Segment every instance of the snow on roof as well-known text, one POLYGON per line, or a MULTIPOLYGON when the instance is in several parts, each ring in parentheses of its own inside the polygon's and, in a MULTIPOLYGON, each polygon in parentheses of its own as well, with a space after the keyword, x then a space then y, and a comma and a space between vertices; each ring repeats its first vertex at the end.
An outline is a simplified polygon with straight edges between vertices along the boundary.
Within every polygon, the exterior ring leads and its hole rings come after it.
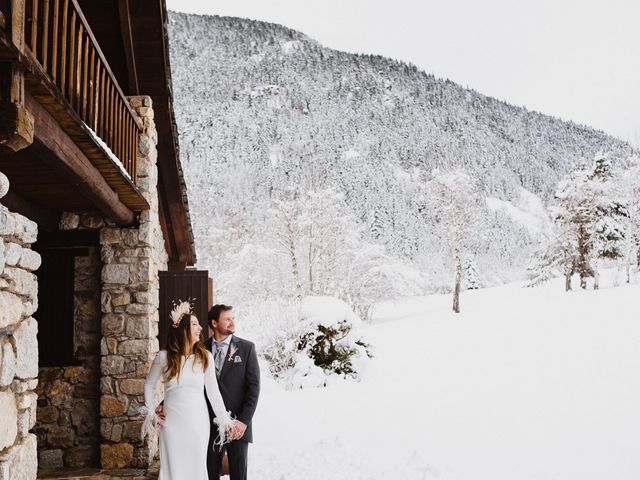
POLYGON ((90 128, 87 124, 83 122, 83 124, 87 131, 89 132, 93 139, 101 148, 107 155, 110 160, 116 165, 123 175, 129 179, 133 184, 133 179, 121 161, 113 152, 110 148, 101 138, 97 133, 90 128))

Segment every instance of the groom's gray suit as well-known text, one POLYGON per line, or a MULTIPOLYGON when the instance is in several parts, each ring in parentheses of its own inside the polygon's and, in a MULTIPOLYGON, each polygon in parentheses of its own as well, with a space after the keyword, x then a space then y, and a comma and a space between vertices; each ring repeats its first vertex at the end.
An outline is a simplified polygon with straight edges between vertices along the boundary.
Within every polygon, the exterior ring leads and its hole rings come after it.
MULTIPOLYGON (((222 366, 218 379, 219 388, 226 407, 236 419, 246 424, 247 428, 242 438, 224 446, 228 453, 231 480, 246 480, 246 472, 248 444, 253 441, 252 428, 252 420, 257 404, 260 386, 260 375, 255 346, 252 342, 242 339, 233 335, 222 366)), ((219 471, 223 452, 218 448, 213 449, 213 441, 218 435, 217 428, 212 420, 211 436, 207 460, 210 480, 219 480, 219 471)), ((208 350, 212 352, 212 337, 203 342, 208 350)), ((215 418, 213 412, 207 401, 211 418, 215 418)))

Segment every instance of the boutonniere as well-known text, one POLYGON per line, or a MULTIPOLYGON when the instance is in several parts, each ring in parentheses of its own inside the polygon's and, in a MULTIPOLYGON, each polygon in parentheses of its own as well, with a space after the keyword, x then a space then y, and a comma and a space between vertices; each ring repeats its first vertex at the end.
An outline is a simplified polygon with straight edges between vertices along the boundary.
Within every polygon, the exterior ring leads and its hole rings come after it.
POLYGON ((236 345, 232 344, 231 343, 229 350, 228 361, 230 361, 232 360, 234 355, 237 351, 238 349, 236 345))

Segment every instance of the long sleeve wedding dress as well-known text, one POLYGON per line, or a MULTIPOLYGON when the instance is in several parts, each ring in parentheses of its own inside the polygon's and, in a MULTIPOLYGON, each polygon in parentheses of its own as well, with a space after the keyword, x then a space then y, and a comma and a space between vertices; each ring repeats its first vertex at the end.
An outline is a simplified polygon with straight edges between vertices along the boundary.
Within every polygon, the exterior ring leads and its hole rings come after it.
MULTIPOLYGON (((221 426, 220 431, 225 433, 226 427, 232 426, 233 420, 227 411, 220 393, 215 373, 214 359, 209 351, 209 366, 205 372, 199 363, 194 364, 195 356, 182 357, 182 365, 179 380, 175 377, 164 384, 164 403, 163 408, 165 416, 164 426, 160 431, 160 471, 158 480, 208 480, 206 463, 208 441, 211 430, 209 416, 204 394, 205 390, 216 417, 215 421, 221 426)), ((158 353, 153 362, 144 387, 145 406, 148 410, 147 423, 151 421, 159 401, 155 396, 157 384, 167 370, 167 353, 163 350, 158 353)), ((224 437, 217 442, 224 441, 224 437)))

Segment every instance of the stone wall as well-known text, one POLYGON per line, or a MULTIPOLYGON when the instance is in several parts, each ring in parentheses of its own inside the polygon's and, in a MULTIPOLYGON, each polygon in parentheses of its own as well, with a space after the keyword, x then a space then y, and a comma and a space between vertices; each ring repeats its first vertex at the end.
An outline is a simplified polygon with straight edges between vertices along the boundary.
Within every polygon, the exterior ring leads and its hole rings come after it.
POLYGON ((138 172, 138 186, 150 205, 150 209, 141 213, 139 226, 135 228, 106 227, 101 230, 102 282, 101 307, 102 311, 101 380, 100 426, 102 439, 101 450, 101 461, 103 468, 146 467, 157 453, 157 435, 153 435, 142 441, 140 435, 143 419, 139 409, 144 405, 143 390, 144 382, 152 360, 159 348, 157 339, 158 329, 159 282, 158 271, 167 268, 167 256, 159 220, 157 189, 157 136, 150 97, 131 97, 130 104, 143 120, 144 130, 139 141, 138 172))
MULTIPOLYGON (((0 480, 35 479, 37 467, 37 445, 36 436, 30 432, 36 421, 38 361, 37 324, 32 315, 37 308, 37 279, 33 272, 40 266, 40 256, 29 247, 37 238, 37 225, 32 221, 7 209, 0 204, 0 480)), ((0 172, 0 200, 8 192, 8 179, 0 172)))
MULTIPOLYGON (((40 368, 38 390, 38 419, 37 426, 39 467, 43 468, 78 467, 98 467, 99 462, 100 342, 100 280, 101 264, 99 247, 88 248, 88 255, 76 257, 74 277, 74 357, 79 364, 73 366, 40 368)), ((86 215, 63 214, 62 229, 81 228, 91 228, 102 223, 95 215, 86 215)))
MULTIPOLYGON (((157 136, 150 97, 131 97, 130 102, 145 126, 139 141, 138 170, 138 186, 150 205, 150 209, 141 213, 136 227, 121 229, 98 215, 66 213, 61 217, 61 230, 96 229, 100 230, 100 246, 89 250, 89 256, 76 258, 75 266, 74 321, 74 355, 78 365, 40 369, 41 384, 38 385, 38 363, 37 322, 31 317, 37 308, 37 278, 33 273, 40 265, 40 256, 29 248, 37 237, 37 224, 0 206, 0 419, 0 480, 32 479, 36 477, 39 442, 42 467, 91 466, 101 464, 103 468, 147 467, 157 454, 157 434, 142 440, 140 434, 143 418, 139 408, 144 404, 143 387, 150 364, 158 349, 159 270, 166 270, 168 259, 159 220, 157 189, 157 136), (36 424, 36 412, 38 440, 30 431, 36 424)), ((0 199, 8 189, 7 178, 0 173, 0 199)))

